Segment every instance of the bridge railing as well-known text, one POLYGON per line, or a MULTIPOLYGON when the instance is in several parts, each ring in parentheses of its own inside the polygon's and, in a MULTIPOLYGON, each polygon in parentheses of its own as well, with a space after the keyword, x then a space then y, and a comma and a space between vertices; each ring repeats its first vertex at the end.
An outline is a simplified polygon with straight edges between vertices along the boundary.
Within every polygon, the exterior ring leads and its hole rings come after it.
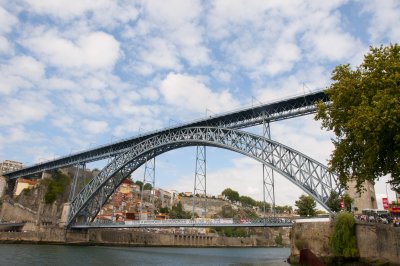
POLYGON ((191 219, 177 219, 155 220, 138 220, 122 221, 100 220, 96 220, 91 223, 76 224, 72 227, 154 227, 171 227, 194 226, 217 227, 222 226, 226 227, 261 225, 269 225, 273 224, 286 226, 294 223, 296 221, 288 218, 276 217, 267 217, 269 218, 247 219, 234 219, 230 218, 210 219, 205 218, 191 219))

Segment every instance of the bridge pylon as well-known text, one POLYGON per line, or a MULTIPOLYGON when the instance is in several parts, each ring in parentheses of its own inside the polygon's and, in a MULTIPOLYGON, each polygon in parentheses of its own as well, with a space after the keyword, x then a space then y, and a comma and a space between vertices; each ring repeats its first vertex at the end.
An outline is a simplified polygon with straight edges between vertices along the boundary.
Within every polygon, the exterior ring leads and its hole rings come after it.
POLYGON ((155 194, 154 196, 155 190, 155 157, 149 160, 146 157, 146 159, 143 178, 143 182, 141 190, 141 194, 140 209, 139 214, 140 212, 140 220, 142 220, 142 216, 144 209, 144 188, 147 183, 148 183, 152 186, 151 187, 149 195, 149 202, 152 206, 151 211, 151 215, 149 215, 154 217, 154 213, 155 205, 154 207, 155 201, 155 194))
POLYGON ((202 194, 204 198, 203 205, 204 212, 203 210, 203 216, 206 217, 207 213, 207 204, 206 181, 206 146, 197 146, 196 153, 196 159, 195 178, 194 182, 193 199, 193 208, 192 217, 194 218, 197 194, 198 195, 200 199, 202 194))
MULTIPOLYGON (((275 216, 275 194, 274 175, 274 171, 272 168, 265 164, 263 164, 263 196, 264 206, 263 210, 264 214, 264 219, 266 215, 266 206, 267 198, 271 203, 271 207, 270 211, 272 216, 275 216)), ((271 140, 270 122, 265 119, 264 117, 263 126, 263 137, 267 138, 267 139, 271 140)), ((268 147, 264 147, 265 150, 268 147)))
POLYGON ((86 167, 86 163, 82 163, 76 165, 74 176, 72 181, 71 188, 69 196, 69 201, 70 203, 85 185, 85 177, 86 167))

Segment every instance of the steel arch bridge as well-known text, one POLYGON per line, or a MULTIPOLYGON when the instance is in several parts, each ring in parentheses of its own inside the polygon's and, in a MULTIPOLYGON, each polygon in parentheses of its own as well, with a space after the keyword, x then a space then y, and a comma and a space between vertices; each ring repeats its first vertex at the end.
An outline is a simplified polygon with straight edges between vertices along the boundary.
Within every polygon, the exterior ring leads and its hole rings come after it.
POLYGON ((103 205, 125 178, 148 160, 168 151, 184 147, 201 145, 217 147, 237 152, 250 157, 274 169, 311 196, 326 209, 330 211, 326 203, 332 190, 341 194, 342 189, 336 176, 328 170, 326 166, 297 151, 278 142, 253 134, 239 130, 214 127, 192 127, 167 131, 137 143, 122 153, 100 171, 98 175, 89 182, 71 202, 67 227, 71 227, 76 221, 83 222, 92 222, 103 205))

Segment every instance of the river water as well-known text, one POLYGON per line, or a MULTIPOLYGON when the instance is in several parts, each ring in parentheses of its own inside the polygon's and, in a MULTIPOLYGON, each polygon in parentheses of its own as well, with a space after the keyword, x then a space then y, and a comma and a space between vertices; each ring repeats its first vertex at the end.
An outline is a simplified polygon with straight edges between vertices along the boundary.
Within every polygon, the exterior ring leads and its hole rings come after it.
POLYGON ((285 261, 291 251, 287 248, 176 248, 116 247, 94 246, 74 246, 52 245, 5 244, 0 244, 0 265, 38 265, 42 266, 49 265, 61 266, 66 265, 124 265, 180 265, 275 265, 273 266, 290 265, 285 261))

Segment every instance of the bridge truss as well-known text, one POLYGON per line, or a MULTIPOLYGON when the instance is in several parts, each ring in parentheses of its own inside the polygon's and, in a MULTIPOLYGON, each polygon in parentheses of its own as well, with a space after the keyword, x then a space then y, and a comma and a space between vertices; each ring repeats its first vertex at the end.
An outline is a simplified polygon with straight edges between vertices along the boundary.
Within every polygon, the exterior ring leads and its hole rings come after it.
POLYGON ((299 116, 310 114, 316 111, 315 102, 320 101, 330 103, 327 96, 323 91, 319 91, 308 94, 277 101, 272 103, 258 105, 198 120, 151 132, 120 141, 87 150, 45 162, 40 163, 11 172, 4 174, 10 179, 15 179, 19 177, 24 177, 41 173, 41 172, 60 168, 73 165, 77 165, 114 157, 120 154, 146 139, 171 131, 191 127, 200 127, 205 126, 238 129, 249 127, 299 116))
POLYGON ((218 147, 234 151, 250 157, 268 166, 314 197, 324 208, 330 211, 326 203, 332 190, 341 194, 342 189, 337 178, 324 165, 297 151, 275 141, 239 130, 213 127, 194 127, 165 131, 134 145, 122 153, 100 171, 98 175, 89 182, 71 203, 67 227, 77 222, 82 223, 93 222, 97 214, 110 196, 121 183, 126 178, 149 159, 171 150, 189 146, 196 146, 201 145, 218 147))

